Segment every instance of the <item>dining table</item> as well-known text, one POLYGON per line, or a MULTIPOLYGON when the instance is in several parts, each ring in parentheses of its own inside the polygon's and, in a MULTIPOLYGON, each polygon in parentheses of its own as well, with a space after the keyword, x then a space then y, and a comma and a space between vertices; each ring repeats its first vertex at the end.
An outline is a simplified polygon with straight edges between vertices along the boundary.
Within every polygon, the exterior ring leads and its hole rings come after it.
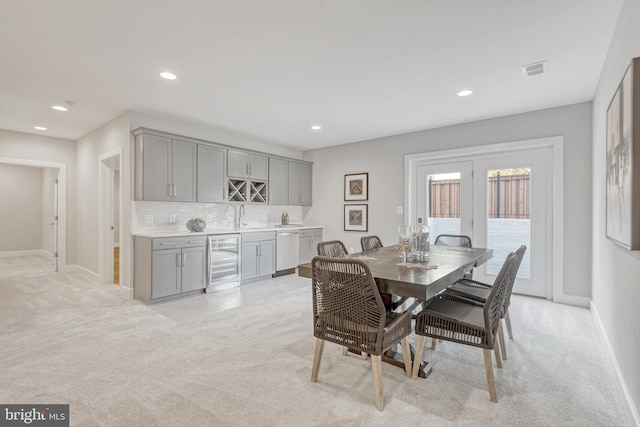
MULTIPOLYGON (((410 298, 416 301, 428 301, 463 277, 466 272, 487 262, 493 255, 493 249, 483 248, 470 248, 430 245, 422 263, 411 254, 404 261, 398 245, 392 245, 357 253, 349 254, 345 258, 352 258, 361 260, 369 267, 388 310, 395 310, 410 298)), ((403 355, 392 349, 383 357, 384 361, 404 368, 403 355)), ((298 265, 298 276, 312 278, 311 262, 298 265)), ((421 361, 421 367, 419 373, 419 377, 426 378, 432 370, 429 362, 421 361)))

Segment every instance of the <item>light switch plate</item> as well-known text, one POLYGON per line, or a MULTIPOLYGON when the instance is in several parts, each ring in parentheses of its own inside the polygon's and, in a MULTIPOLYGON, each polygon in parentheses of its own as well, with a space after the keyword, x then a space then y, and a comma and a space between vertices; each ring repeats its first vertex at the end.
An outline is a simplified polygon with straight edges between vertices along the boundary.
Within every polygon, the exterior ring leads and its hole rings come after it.
POLYGON ((397 206, 396 209, 396 214, 403 214, 403 206, 397 206))
POLYGON ((152 224, 154 221, 153 215, 145 215, 144 218, 144 223, 147 224, 152 224))
POLYGON ((206 222, 212 222, 213 220, 213 215, 209 214, 207 214, 206 217, 206 222))
POLYGON ((174 214, 170 214, 169 217, 169 222, 171 223, 175 223, 176 221, 176 215, 174 214))

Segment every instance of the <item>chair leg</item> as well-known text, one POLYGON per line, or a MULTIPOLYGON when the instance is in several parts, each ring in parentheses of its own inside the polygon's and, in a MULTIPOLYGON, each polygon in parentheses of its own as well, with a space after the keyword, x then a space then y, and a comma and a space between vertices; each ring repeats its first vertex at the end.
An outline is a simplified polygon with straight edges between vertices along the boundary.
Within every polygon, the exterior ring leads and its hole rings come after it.
POLYGON ((361 356, 362 360, 366 360, 368 356, 369 355, 365 352, 361 352, 361 356))
POLYGON ((498 335, 502 357, 503 360, 507 360, 507 355, 505 341, 504 334, 504 330, 502 325, 502 321, 500 319, 499 324, 498 331, 498 335))
POLYGON ((415 352, 411 377, 415 379, 418 377, 418 372, 422 363, 422 357, 425 339, 424 335, 418 335, 418 339, 416 345, 416 352, 415 352))
POLYGON ((317 338, 316 340, 316 344, 312 371, 311 380, 312 382, 316 382, 317 380, 318 373, 322 356, 323 348, 324 344, 324 340, 317 338))
POLYGON ((384 398, 382 384, 382 368, 381 355, 371 355, 372 367, 374 379, 374 383, 376 396, 376 406, 379 411, 383 411, 384 407, 384 398))
POLYGON ((494 351, 496 360, 496 364, 498 368, 502 368, 502 361, 500 353, 500 348, 499 343, 498 341, 494 339, 494 351))
POLYGON ((411 355, 408 339, 406 336, 405 338, 401 340, 401 344, 402 348, 403 356, 405 367, 406 375, 411 378, 412 374, 412 370, 411 355))
POLYGON ((513 339, 513 337, 511 325, 510 320, 509 313, 508 310, 505 314, 505 317, 504 317, 508 333, 510 339, 513 339))
POLYGON ((437 339, 436 338, 432 338, 431 347, 432 350, 435 350, 436 348, 437 339))
POLYGON ((343 356, 347 356, 348 354, 348 347, 345 346, 344 345, 342 350, 343 356))
POLYGON ((491 349, 483 349, 484 355, 485 368, 486 372, 488 385, 490 396, 491 402, 497 403, 493 371, 492 362, 491 349))

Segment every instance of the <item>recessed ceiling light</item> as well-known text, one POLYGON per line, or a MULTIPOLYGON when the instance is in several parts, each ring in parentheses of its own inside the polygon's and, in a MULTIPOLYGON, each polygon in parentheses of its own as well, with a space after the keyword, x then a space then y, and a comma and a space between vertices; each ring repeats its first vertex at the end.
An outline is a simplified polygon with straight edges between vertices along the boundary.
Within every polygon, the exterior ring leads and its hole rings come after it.
POLYGON ((47 129, 46 127, 38 126, 34 126, 34 129, 44 131, 48 130, 47 129))
POLYGON ((170 72, 162 72, 161 71, 160 76, 168 80, 174 80, 178 77, 176 75, 170 72))
POLYGON ((59 111, 68 111, 68 108, 63 106, 58 105, 54 105, 53 104, 52 109, 59 111))
POLYGON ((310 129, 315 130, 320 130, 323 128, 319 125, 314 125, 310 127, 312 128, 310 129))
POLYGON ((459 92, 456 94, 460 97, 465 97, 471 95, 473 92, 470 90, 463 90, 459 92))

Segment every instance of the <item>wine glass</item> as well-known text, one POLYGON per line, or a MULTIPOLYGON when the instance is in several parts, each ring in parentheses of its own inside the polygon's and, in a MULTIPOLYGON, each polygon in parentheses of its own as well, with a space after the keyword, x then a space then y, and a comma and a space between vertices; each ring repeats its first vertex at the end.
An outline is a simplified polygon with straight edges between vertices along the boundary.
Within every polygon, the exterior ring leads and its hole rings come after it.
POLYGON ((412 226, 399 226, 399 251, 403 257, 403 263, 406 263, 407 259, 407 254, 411 252, 412 230, 412 226))

